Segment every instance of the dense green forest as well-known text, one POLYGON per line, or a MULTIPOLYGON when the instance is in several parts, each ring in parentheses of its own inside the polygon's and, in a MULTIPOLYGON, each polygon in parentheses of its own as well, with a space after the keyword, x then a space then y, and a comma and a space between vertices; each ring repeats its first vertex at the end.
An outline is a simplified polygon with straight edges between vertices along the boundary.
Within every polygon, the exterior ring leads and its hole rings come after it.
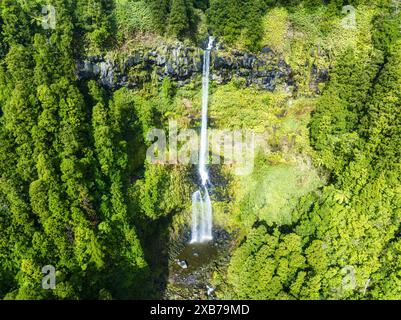
POLYGON ((282 88, 264 91, 235 79, 226 84, 211 83, 210 114, 214 128, 227 129, 246 128, 275 134, 266 141, 271 153, 257 152, 253 173, 246 176, 236 177, 231 167, 213 169, 224 183, 217 185, 214 199, 215 227, 230 232, 232 239, 228 264, 215 269, 210 280, 216 289, 216 298, 235 299, 401 299, 401 3, 390 0, 290 0, 10 0, 0 0, 0 298, 5 299, 136 299, 165 298, 164 291, 173 286, 168 283, 168 245, 178 239, 190 221, 191 194, 194 190, 194 166, 153 164, 146 162, 147 132, 154 127, 167 128, 169 119, 176 119, 182 128, 198 127, 187 119, 199 112, 201 82, 199 76, 182 86, 168 76, 162 80, 153 74, 134 74, 149 79, 137 87, 105 88, 98 80, 77 78, 77 62, 89 56, 123 57, 139 47, 154 47, 164 43, 200 47, 210 33, 216 36, 222 51, 237 50, 256 55, 267 47, 283 59, 291 69, 296 88, 290 92, 282 88), (42 268, 47 265, 56 267, 57 284, 54 290, 42 289, 42 268), (328 70, 329 78, 314 91, 309 84, 313 67, 328 70), (342 28, 345 4, 356 8, 356 28, 342 28), (54 29, 44 17, 43 7, 49 5, 55 8, 54 29))

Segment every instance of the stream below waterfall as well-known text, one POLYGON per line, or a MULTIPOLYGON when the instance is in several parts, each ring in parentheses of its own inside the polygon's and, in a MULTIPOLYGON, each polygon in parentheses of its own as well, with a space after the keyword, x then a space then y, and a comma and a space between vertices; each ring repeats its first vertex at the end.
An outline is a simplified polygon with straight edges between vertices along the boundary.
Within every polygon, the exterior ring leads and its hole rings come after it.
POLYGON ((204 300, 217 299, 216 292, 218 288, 214 284, 212 279, 215 272, 220 272, 226 268, 229 262, 231 250, 233 245, 233 237, 225 231, 220 229, 215 229, 213 241, 189 244, 186 236, 174 245, 178 247, 170 256, 170 261, 168 281, 168 287, 163 298, 176 300, 185 299, 199 299, 204 300), (180 264, 183 263, 185 267, 180 264))

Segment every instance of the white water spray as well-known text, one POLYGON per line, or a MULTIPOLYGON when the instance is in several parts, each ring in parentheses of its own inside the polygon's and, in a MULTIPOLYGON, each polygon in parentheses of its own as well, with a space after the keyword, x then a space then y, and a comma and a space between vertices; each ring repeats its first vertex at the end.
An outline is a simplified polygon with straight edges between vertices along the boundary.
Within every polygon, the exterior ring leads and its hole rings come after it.
POLYGON ((202 115, 201 136, 199 158, 199 174, 201 179, 202 185, 201 189, 194 193, 192 197, 192 232, 191 243, 205 242, 213 239, 212 234, 212 207, 207 185, 209 178, 208 172, 206 167, 206 163, 208 156, 208 135, 207 131, 208 125, 208 110, 209 88, 210 62, 210 53, 213 47, 214 39, 213 37, 209 37, 209 42, 204 54, 203 65, 202 90, 202 115))

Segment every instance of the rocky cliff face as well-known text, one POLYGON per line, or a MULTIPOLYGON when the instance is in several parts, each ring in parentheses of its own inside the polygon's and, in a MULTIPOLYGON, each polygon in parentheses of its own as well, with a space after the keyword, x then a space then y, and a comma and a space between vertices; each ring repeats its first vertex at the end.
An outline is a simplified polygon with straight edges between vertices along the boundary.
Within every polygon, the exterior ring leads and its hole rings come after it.
MULTIPOLYGON (((166 76, 177 82, 179 86, 185 85, 202 73, 203 55, 203 49, 192 47, 187 47, 182 44, 166 45, 150 50, 138 50, 127 56, 124 61, 119 63, 103 57, 88 57, 78 63, 77 75, 79 79, 96 79, 105 87, 112 90, 122 87, 139 88, 143 83, 152 80, 154 76, 161 82, 166 76)), ((266 48, 258 54, 252 54, 235 50, 230 51, 214 49, 212 53, 212 68, 211 73, 212 79, 220 85, 236 79, 248 86, 254 85, 261 89, 272 91, 281 86, 288 90, 296 87, 292 75, 292 70, 281 57, 275 54, 270 49, 266 48)), ((317 83, 326 80, 316 75, 313 80, 317 83)))

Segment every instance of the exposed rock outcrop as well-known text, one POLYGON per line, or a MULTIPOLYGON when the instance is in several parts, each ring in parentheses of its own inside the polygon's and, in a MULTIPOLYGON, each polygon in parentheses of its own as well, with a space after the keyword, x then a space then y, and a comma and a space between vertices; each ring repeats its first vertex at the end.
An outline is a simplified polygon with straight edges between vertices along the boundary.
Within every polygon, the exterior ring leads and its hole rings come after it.
MULTIPOLYGON (((138 50, 127 56, 124 61, 119 63, 103 57, 89 57, 78 63, 77 75, 79 79, 96 79, 105 87, 113 90, 124 86, 130 88, 140 87, 142 83, 149 81, 155 77, 161 82, 166 76, 177 82, 179 86, 189 83, 193 78, 202 73, 203 55, 203 49, 192 47, 187 47, 180 43, 176 45, 166 45, 150 50, 138 50)), ((254 85, 262 89, 272 91, 278 86, 289 88, 295 86, 291 69, 280 56, 276 55, 269 48, 265 48, 258 54, 252 54, 235 50, 229 51, 212 50, 212 66, 211 75, 213 80, 220 84, 224 84, 234 79, 244 82, 247 86, 254 85)))

